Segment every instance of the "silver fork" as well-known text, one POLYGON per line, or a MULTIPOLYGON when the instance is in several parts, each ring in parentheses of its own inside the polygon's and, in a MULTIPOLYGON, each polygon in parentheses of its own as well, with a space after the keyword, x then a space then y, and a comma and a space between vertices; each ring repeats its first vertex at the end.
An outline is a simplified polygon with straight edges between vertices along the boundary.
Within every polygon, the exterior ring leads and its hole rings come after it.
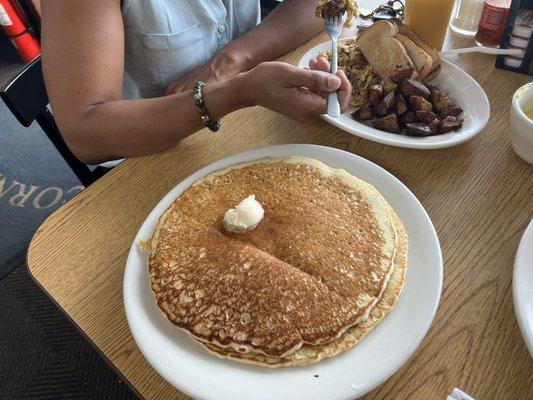
MULTIPOLYGON (((341 15, 331 17, 326 14, 325 17, 325 30, 330 36, 332 44, 332 55, 330 69, 330 74, 336 74, 338 69, 337 41, 342 32, 343 17, 344 13, 340 14, 341 15)), ((327 108, 327 114, 337 119, 341 114, 337 91, 329 93, 328 95, 327 108)))

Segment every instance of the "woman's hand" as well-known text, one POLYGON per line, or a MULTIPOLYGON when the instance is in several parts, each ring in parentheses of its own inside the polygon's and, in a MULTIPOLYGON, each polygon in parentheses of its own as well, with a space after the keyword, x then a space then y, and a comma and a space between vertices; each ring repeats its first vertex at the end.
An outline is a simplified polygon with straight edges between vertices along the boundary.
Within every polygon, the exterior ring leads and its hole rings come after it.
POLYGON ((327 111, 327 93, 338 90, 339 100, 342 112, 346 111, 351 93, 351 86, 343 71, 339 71, 337 76, 328 73, 329 67, 326 60, 318 60, 310 65, 311 69, 302 69, 282 62, 268 62, 262 63, 248 72, 242 74, 238 77, 241 82, 240 89, 246 105, 260 105, 286 115, 299 122, 305 122, 327 111))

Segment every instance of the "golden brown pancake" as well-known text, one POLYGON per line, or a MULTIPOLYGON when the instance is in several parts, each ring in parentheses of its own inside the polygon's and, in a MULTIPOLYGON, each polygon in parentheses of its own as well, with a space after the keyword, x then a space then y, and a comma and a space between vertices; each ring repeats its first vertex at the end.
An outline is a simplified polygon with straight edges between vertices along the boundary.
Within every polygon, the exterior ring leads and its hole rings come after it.
POLYGON ((171 322, 200 341, 231 349, 243 354, 255 354, 278 358, 286 357, 305 345, 327 344, 338 338, 349 328, 367 319, 370 312, 380 298, 392 273, 396 236, 386 201, 374 187, 341 170, 333 169, 318 161, 301 157, 289 157, 236 166, 210 175, 195 184, 181 195, 162 216, 152 239, 149 263, 152 287, 159 307, 171 322), (256 229, 244 234, 231 234, 224 231, 221 222, 224 212, 252 193, 263 206, 266 215, 256 229))
POLYGON ((314 346, 310 345, 305 345, 293 353, 283 358, 271 357, 258 354, 242 354, 229 348, 222 348, 212 344, 200 342, 209 352, 219 357, 248 364, 263 366, 273 368, 287 366, 307 365, 315 363, 325 358, 332 357, 355 346, 392 310, 401 292, 404 285, 407 263, 407 249, 408 245, 407 236, 402 223, 391 208, 391 212, 397 235, 397 249, 394 260, 394 270, 382 296, 376 305, 371 311, 368 319, 350 328, 339 338, 327 344, 314 346))

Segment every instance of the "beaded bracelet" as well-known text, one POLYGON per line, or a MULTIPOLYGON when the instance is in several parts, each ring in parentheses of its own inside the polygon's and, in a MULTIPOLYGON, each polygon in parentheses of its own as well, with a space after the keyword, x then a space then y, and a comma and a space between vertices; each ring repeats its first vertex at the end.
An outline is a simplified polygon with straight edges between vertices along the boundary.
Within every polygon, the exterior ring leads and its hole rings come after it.
POLYGON ((220 122, 215 120, 211 120, 208 113, 203 97, 203 87, 205 86, 205 82, 198 80, 195 84, 193 90, 193 96, 195 104, 197 107, 202 120, 205 126, 209 129, 214 132, 218 131, 220 127, 220 122))

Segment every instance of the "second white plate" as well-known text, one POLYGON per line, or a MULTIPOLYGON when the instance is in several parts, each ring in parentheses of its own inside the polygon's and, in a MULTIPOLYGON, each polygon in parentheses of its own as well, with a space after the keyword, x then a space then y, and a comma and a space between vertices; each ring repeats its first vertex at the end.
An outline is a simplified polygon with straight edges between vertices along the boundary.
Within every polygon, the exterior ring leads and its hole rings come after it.
MULTIPOLYGON (((321 116, 327 121, 337 127, 357 136, 373 141, 399 147, 423 149, 433 149, 449 147, 462 143, 474 137, 486 126, 490 116, 490 107, 488 99, 483 89, 472 77, 449 61, 441 59, 441 72, 432 82, 448 92, 452 98, 464 111, 464 122, 462 128, 456 132, 451 132, 439 135, 424 137, 413 137, 381 131, 370 126, 354 120, 350 115, 354 108, 351 108, 337 119, 326 115, 321 116)), ((315 57, 321 52, 332 49, 329 41, 316 46, 303 55, 298 64, 300 68, 308 67, 309 60, 315 57)), ((340 42, 347 40, 343 38, 340 42)))
POLYGON ((523 235, 518 248, 515 260, 513 280, 513 295, 515 312, 524 340, 532 357, 533 357, 533 221, 532 219, 523 235))
POLYGON ((129 254, 124 275, 124 304, 128 323, 136 343, 148 361, 167 381, 186 394, 200 400, 284 400, 351 400, 366 393, 385 381, 406 362, 418 347, 431 325, 440 299, 443 272, 440 245, 433 225, 425 210, 408 188, 392 175, 372 162, 347 152, 331 148, 311 145, 283 145, 256 149, 233 155, 208 165, 181 182, 164 197, 148 216, 137 234, 129 254), (161 215, 181 193, 197 180, 209 173, 239 163, 256 160, 266 157, 279 157, 289 155, 309 156, 337 168, 341 168, 374 185, 385 197, 403 221, 409 237, 406 283, 396 305, 386 318, 355 347, 333 358, 308 366, 271 369, 241 364, 213 357, 189 336, 172 325, 158 309, 150 285, 145 251, 139 249, 137 241, 149 239, 161 215))

